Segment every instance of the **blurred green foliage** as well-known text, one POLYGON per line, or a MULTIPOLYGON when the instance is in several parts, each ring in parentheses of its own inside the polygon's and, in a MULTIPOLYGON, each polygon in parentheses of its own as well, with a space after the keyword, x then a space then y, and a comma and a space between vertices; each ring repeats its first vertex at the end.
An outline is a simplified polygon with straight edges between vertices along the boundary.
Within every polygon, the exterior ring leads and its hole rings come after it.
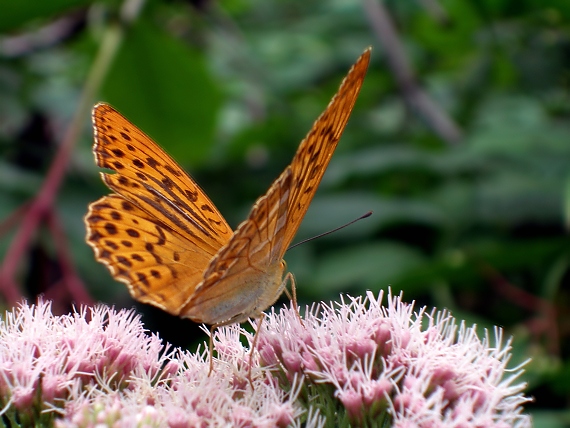
MULTIPOLYGON (((121 3, 114 1, 0 1, 0 218, 6 218, 37 192, 88 79, 90 69, 105 33, 122 24, 125 36, 96 99, 110 102, 164 147, 200 183, 233 227, 238 224, 291 159, 300 141, 327 103, 350 66, 367 46, 373 46, 373 58, 359 101, 314 201, 299 232, 298 239, 314 236, 373 209, 375 215, 342 231, 294 249, 287 256, 288 267, 296 276, 302 303, 338 298, 340 291, 361 294, 365 289, 403 291, 405 300, 452 310, 455 316, 488 329, 498 324, 514 335, 514 364, 533 358, 526 371, 536 426, 561 427, 570 419, 570 306, 568 225, 570 221, 570 5, 567 0, 504 0, 384 1, 423 90, 464 132, 457 145, 446 144, 427 118, 409 107, 386 60, 384 41, 376 38, 361 2, 341 0, 325 1, 230 0, 220 3, 149 0, 133 23, 120 22, 121 3)), ((85 243, 83 219, 88 203, 108 192, 100 181, 92 157, 89 118, 85 116, 83 137, 78 142, 56 204, 75 265, 94 298, 119 305, 133 305, 124 286, 113 281, 85 243)), ((39 291, 35 283, 48 284, 59 276, 50 235, 39 232, 19 270, 30 298, 39 291)), ((161 335, 178 343, 201 340, 188 322, 158 321, 158 310, 144 317, 161 335)), ((12 236, 8 229, 0 242, 2 255, 8 251, 12 236)))

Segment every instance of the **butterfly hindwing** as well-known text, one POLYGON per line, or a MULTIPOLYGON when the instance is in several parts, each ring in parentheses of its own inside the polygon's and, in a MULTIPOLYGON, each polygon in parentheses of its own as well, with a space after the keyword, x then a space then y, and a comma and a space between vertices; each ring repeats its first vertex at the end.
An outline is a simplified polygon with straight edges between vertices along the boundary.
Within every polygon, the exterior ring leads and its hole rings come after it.
POLYGON ((88 231, 87 241, 95 250, 96 258, 107 266, 116 280, 126 283, 131 294, 136 300, 156 306, 174 315, 178 315, 181 307, 194 292, 195 287, 201 280, 203 273, 213 254, 193 248, 186 240, 171 232, 164 224, 143 211, 131 202, 118 195, 108 195, 91 204, 85 219, 88 231))
POLYGON ((240 322, 250 317, 254 317, 273 303, 280 295, 284 265, 280 254, 280 250, 287 226, 287 209, 292 177, 291 171, 289 166, 272 185, 266 194, 258 199, 247 219, 241 223, 227 245, 223 247, 213 259, 205 272, 203 281, 196 289, 195 293, 181 313, 193 319, 210 324, 216 324, 230 320, 240 322))

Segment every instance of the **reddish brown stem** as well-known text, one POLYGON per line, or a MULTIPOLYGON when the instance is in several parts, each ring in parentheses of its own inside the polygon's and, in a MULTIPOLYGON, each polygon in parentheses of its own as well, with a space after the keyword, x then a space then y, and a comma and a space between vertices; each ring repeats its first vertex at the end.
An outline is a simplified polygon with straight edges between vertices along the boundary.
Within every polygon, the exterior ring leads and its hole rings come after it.
POLYGON ((558 355, 560 351, 557 318, 557 313, 555 305, 548 301, 525 291, 512 284, 490 265, 486 264, 481 264, 482 271, 487 278, 492 281, 496 289, 502 296, 520 307, 539 314, 544 318, 545 322, 533 323, 533 325, 539 327, 537 333, 543 332, 548 338, 548 347, 553 354, 558 355))
MULTIPOLYGON (((61 184, 74 146, 79 137, 84 122, 94 97, 102 83, 113 61, 119 50, 126 26, 117 24, 111 24, 104 33, 98 53, 92 66, 76 108, 74 117, 66 132, 60 147, 48 172, 47 176, 38 192, 29 205, 29 209, 23 215, 22 221, 9 248, 0 268, 0 293, 4 294, 8 304, 13 304, 21 298, 21 292, 17 286, 14 278, 20 262, 29 246, 32 237, 40 225, 50 213, 50 209, 54 206, 55 197, 61 184)), ((125 0, 121 7, 120 15, 123 24, 129 24, 137 18, 144 4, 144 0, 125 0)), ((71 286, 75 294, 80 300, 87 301, 76 284, 71 286)))
POLYGON ((71 296, 73 302, 78 304, 93 305, 94 301, 92 300, 83 283, 76 272, 70 255, 68 250, 68 246, 63 229, 56 213, 52 210, 47 217, 47 224, 54 239, 59 262, 62 272, 63 280, 63 284, 71 296))
POLYGON ((29 204, 29 208, 25 214, 0 268, 0 290, 4 295, 9 305, 13 305, 23 297, 15 281, 16 272, 20 261, 29 247, 31 239, 54 203, 55 197, 63 179, 75 141, 77 140, 80 132, 80 121, 76 120, 71 123, 60 147, 48 172, 47 176, 35 197, 29 204))
POLYGON ((377 37, 384 47, 387 62, 398 85, 403 94, 406 101, 411 109, 419 113, 428 123, 437 134, 449 144, 458 144, 462 139, 462 131, 457 125, 424 90, 418 82, 396 29, 383 1, 375 0, 365 0, 363 3, 366 14, 377 37))
POLYGON ((13 229, 20 220, 21 218, 29 208, 30 201, 23 204, 14 211, 5 219, 0 224, 0 237, 7 233, 9 231, 13 229))

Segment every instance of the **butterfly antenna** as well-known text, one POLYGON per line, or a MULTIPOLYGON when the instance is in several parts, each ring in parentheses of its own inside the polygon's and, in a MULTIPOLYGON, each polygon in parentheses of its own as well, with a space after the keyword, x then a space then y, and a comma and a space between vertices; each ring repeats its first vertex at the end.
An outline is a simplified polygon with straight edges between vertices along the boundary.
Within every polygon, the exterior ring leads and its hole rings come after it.
POLYGON ((306 239, 294 244, 287 249, 287 252, 293 248, 310 241, 320 238, 338 231, 355 223, 363 219, 367 218, 371 216, 373 212, 369 211, 363 215, 341 226, 331 230, 312 237, 306 239))

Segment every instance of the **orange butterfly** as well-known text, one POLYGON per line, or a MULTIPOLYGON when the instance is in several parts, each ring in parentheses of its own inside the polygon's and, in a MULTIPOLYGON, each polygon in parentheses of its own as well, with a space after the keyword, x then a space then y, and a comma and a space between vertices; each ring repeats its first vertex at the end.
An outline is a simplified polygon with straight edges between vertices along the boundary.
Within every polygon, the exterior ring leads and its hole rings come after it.
POLYGON ((90 205, 85 220, 87 228, 87 243, 93 247, 97 260, 105 264, 115 279, 126 283, 132 297, 141 302, 156 306, 171 314, 216 327, 244 321, 251 317, 261 317, 262 312, 274 303, 283 291, 288 280, 294 285, 292 273, 285 273, 284 254, 293 239, 315 193, 344 129, 359 93, 369 63, 370 47, 362 55, 349 71, 340 88, 301 144, 291 163, 274 182, 266 193, 257 200, 248 217, 234 232, 198 184, 152 140, 112 107, 104 103, 97 104, 93 111, 95 142, 93 149, 98 167, 114 170, 115 174, 101 173, 103 181, 115 193, 103 197, 90 205))

